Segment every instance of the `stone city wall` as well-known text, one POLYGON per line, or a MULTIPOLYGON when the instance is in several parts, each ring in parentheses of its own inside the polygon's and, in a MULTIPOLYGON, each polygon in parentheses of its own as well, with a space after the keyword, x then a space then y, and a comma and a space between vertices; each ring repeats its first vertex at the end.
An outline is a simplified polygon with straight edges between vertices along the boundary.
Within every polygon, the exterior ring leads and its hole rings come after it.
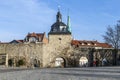
POLYGON ((4 43, 0 44, 0 54, 7 54, 8 56, 8 60, 12 58, 17 59, 25 58, 25 60, 26 60, 28 64, 25 65, 27 65, 31 62, 29 61, 36 59, 40 61, 41 67, 43 63, 42 61, 44 60, 42 60, 43 54, 42 56, 43 52, 43 44, 41 43, 36 44, 32 43, 26 44, 22 43, 18 44, 2 44, 4 43))

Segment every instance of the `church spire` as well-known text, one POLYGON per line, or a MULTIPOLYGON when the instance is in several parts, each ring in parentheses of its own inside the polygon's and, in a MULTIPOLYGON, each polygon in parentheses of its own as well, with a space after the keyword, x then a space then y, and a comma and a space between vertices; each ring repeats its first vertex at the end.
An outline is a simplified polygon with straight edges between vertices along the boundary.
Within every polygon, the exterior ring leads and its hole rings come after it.
POLYGON ((71 28, 70 19, 69 12, 68 10, 67 22, 67 27, 69 32, 71 32, 71 28))

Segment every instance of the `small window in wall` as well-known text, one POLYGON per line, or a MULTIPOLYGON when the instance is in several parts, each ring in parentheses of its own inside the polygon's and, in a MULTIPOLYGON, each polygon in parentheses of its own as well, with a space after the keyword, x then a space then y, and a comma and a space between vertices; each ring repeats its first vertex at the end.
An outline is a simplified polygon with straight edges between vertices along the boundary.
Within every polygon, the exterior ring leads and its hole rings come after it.
POLYGON ((59 40, 62 40, 60 37, 59 40))

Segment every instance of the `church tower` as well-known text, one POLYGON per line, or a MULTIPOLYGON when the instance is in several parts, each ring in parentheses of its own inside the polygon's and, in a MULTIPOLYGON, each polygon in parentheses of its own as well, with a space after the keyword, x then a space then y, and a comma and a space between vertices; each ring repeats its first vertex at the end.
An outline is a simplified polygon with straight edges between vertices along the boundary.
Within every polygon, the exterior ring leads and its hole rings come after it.
POLYGON ((57 47, 58 46, 66 46, 70 45, 72 38, 71 31, 69 30, 69 26, 67 25, 63 22, 62 21, 62 16, 60 12, 60 10, 58 10, 56 17, 56 21, 51 27, 51 29, 49 33, 48 34, 49 39, 49 43, 52 44, 52 45, 57 47))

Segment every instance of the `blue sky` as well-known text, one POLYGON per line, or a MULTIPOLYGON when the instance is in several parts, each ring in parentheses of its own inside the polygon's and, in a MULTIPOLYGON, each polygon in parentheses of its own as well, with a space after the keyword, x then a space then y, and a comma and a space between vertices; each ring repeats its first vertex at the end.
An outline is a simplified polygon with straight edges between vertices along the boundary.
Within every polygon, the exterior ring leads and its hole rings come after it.
POLYGON ((67 19, 68 10, 69 8, 69 13, 71 21, 72 34, 74 38, 74 39, 83 40, 97 40, 103 42, 102 34, 103 36, 105 32, 108 25, 114 26, 113 25, 117 24, 117 20, 119 20, 120 18, 120 4, 119 6, 120 0, 0 0, 0 41, 4 42, 13 40, 14 39, 24 39, 24 38, 28 32, 35 32, 39 33, 46 32, 46 34, 48 33, 50 29, 52 24, 55 22, 58 5, 60 5, 60 10, 62 14, 63 18, 63 22, 67 23, 67 19))

